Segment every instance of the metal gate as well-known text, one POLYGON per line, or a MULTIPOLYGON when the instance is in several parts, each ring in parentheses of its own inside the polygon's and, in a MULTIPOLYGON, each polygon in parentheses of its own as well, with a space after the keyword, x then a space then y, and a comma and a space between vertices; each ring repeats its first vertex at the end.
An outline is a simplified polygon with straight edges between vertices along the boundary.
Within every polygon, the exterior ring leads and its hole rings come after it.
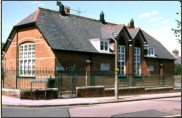
POLYGON ((69 68, 66 68, 64 71, 56 72, 60 74, 59 75, 56 79, 56 80, 57 87, 59 91, 58 95, 59 93, 59 97, 75 97, 76 95, 76 72, 75 70, 76 68, 74 64, 73 67, 69 68))

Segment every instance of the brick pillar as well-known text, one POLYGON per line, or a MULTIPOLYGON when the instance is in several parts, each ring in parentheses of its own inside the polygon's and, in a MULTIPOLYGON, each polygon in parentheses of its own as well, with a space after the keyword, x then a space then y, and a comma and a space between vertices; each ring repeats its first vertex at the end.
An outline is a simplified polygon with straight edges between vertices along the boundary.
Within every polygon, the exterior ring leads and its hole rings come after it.
POLYGON ((128 65, 128 71, 129 77, 128 75, 129 79, 128 77, 129 81, 129 86, 132 86, 133 75, 132 75, 134 72, 134 56, 133 45, 131 44, 129 44, 129 52, 128 65))

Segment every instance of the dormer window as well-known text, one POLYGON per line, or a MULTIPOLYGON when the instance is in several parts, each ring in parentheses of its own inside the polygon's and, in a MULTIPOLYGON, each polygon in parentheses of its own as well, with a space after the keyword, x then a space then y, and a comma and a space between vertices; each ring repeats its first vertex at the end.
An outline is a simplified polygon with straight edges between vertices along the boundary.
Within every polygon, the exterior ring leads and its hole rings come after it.
POLYGON ((101 41, 100 44, 100 51, 104 51, 108 52, 109 50, 109 42, 107 41, 101 41))
POLYGON ((155 51, 153 47, 149 47, 148 50, 148 56, 155 56, 155 51))

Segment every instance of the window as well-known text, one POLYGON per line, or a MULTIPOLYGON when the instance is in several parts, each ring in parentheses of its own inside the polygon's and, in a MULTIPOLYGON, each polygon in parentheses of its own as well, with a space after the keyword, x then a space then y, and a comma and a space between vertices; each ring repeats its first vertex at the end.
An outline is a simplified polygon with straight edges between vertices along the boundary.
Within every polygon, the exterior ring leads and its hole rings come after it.
POLYGON ((19 71, 19 76, 27 76, 29 77, 34 76, 35 64, 35 52, 34 43, 30 43, 28 44, 24 44, 20 45, 19 54, 19 60, 20 60, 19 65, 20 73, 19 71))
POLYGON ((148 67, 148 71, 154 71, 154 66, 153 65, 149 65, 148 67))
POLYGON ((118 63, 119 73, 118 74, 120 75, 124 75, 125 73, 125 46, 123 46, 119 45, 118 48, 118 63))
POLYGON ((101 63, 101 71, 109 71, 110 69, 110 64, 108 63, 101 63))
POLYGON ((153 47, 149 47, 148 50, 148 56, 155 56, 155 51, 153 47))
POLYGON ((135 47, 134 54, 134 71, 135 75, 140 75, 140 59, 141 61, 140 57, 141 53, 140 55, 140 48, 135 47))
POLYGON ((108 44, 109 46, 109 42, 105 41, 101 41, 100 44, 100 50, 103 51, 109 51, 108 44))

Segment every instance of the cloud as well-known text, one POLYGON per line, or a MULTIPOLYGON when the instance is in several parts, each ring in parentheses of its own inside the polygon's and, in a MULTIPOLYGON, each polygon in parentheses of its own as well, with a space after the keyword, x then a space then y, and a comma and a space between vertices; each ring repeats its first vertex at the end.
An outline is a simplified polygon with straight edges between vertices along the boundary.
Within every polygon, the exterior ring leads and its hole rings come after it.
POLYGON ((33 1, 28 4, 37 4, 41 2, 38 1, 33 1))
POLYGON ((156 22, 165 18, 161 17, 158 17, 160 18, 154 18, 150 19, 149 23, 150 22, 156 22))
POLYGON ((169 21, 167 20, 165 20, 161 23, 167 25, 169 21))
POLYGON ((41 6, 45 6, 45 3, 43 3, 39 1, 33 1, 28 4, 30 5, 36 5, 41 6))
POLYGON ((38 7, 39 6, 45 6, 45 4, 43 3, 39 3, 38 7))
POLYGON ((157 11, 153 11, 150 13, 154 14, 157 14, 157 11))
POLYGON ((169 26, 166 26, 159 28, 159 30, 170 30, 170 27, 169 26))
POLYGON ((174 35, 172 31, 168 30, 160 30, 154 29, 156 30, 145 30, 145 31, 161 43, 169 52, 170 54, 174 48, 177 48, 179 51, 179 56, 181 53, 181 46, 176 39, 176 37, 174 35))
POLYGON ((157 11, 153 11, 148 13, 143 13, 139 15, 140 18, 144 17, 148 17, 152 15, 153 14, 157 14, 157 11))

